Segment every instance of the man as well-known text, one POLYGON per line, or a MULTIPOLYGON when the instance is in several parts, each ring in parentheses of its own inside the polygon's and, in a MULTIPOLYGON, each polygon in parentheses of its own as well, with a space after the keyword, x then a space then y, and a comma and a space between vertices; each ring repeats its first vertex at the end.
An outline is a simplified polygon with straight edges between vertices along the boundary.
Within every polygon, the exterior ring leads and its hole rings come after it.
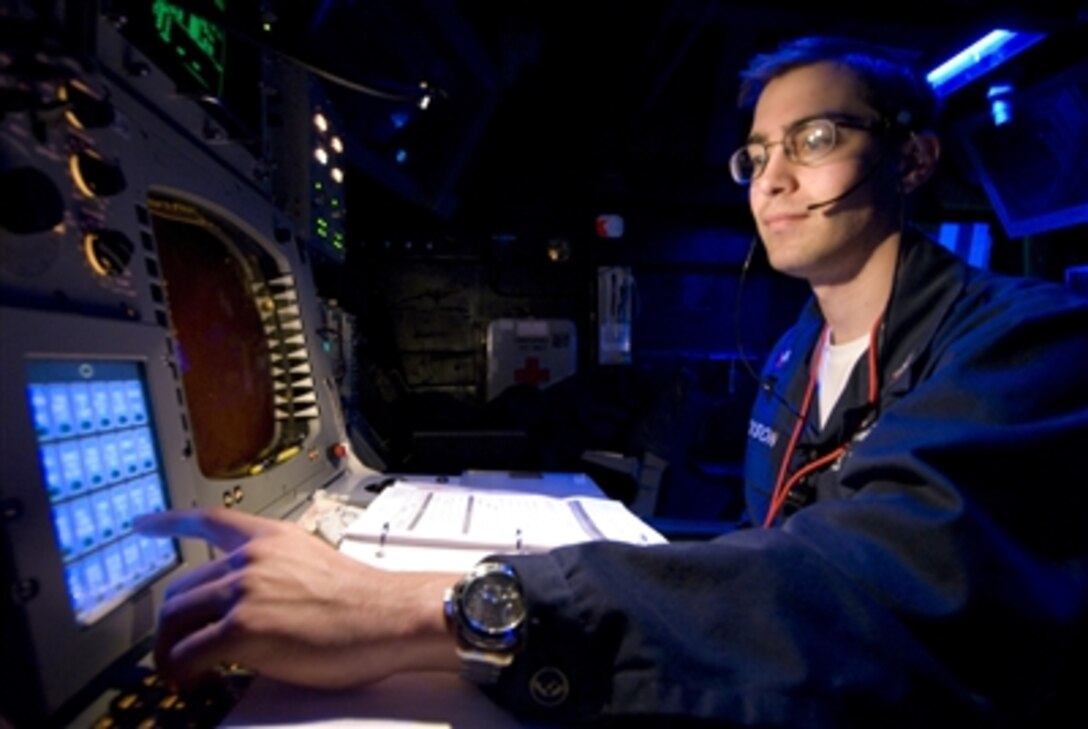
POLYGON ((772 266, 811 283, 813 300, 770 354, 753 413, 745 480, 752 524, 711 541, 647 547, 601 542, 562 548, 545 555, 497 557, 456 584, 449 574, 382 573, 341 557, 296 527, 227 511, 170 513, 144 522, 147 531, 208 539, 228 554, 177 580, 163 607, 156 657, 164 674, 184 682, 222 661, 238 661, 274 678, 321 687, 362 683, 404 670, 464 670, 513 711, 557 720, 649 718, 649 725, 673 725, 680 718, 759 726, 1003 726, 1035 720, 1070 667, 1088 606, 1088 490, 1068 475, 1088 437, 1088 311, 1055 286, 975 271, 906 227, 907 197, 933 173, 940 146, 929 130, 934 106, 924 81, 858 44, 810 38, 756 60, 746 74, 744 98, 752 108, 751 134, 730 164, 735 178, 750 185, 751 209, 772 266))

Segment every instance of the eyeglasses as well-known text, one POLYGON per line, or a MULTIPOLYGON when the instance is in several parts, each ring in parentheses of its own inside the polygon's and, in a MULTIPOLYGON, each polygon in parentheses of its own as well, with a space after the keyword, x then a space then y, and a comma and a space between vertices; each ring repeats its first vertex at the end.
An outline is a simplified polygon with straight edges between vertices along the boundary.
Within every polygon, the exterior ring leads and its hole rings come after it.
POLYGON ((879 122, 866 122, 852 117, 821 117, 800 120, 786 130, 781 140, 774 142, 751 141, 734 152, 729 163, 731 175, 738 184, 747 185, 759 176, 767 166, 771 147, 781 144, 787 159, 796 164, 808 166, 817 162, 832 152, 838 143, 838 128, 843 127, 874 132, 883 131, 884 125, 879 122))

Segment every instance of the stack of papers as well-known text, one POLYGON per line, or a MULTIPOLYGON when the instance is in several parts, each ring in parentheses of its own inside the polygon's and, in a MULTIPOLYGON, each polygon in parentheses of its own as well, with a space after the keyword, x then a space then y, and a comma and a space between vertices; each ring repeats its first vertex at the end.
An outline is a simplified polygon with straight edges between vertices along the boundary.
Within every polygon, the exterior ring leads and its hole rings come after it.
POLYGON ((666 539, 620 502, 603 497, 581 495, 561 497, 530 493, 399 481, 382 492, 358 517, 343 529, 340 551, 353 558, 385 569, 466 571, 482 558, 497 553, 536 553, 564 545, 596 540, 618 541, 641 545, 665 543, 666 539))

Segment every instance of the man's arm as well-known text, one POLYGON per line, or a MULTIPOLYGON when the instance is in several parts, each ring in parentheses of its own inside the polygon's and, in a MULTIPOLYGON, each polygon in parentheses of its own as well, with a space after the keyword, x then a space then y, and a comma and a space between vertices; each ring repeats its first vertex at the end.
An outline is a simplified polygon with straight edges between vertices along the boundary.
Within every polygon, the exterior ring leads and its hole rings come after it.
POLYGON ((332 689, 376 681, 397 672, 413 670, 457 670, 459 664, 443 613, 443 593, 456 579, 445 573, 384 572, 349 559, 292 523, 270 520, 226 509, 170 511, 141 518, 137 528, 146 534, 204 539, 225 554, 181 576, 168 587, 161 613, 154 655, 159 671, 169 680, 185 685, 225 663, 236 663, 270 677, 292 683, 332 689))

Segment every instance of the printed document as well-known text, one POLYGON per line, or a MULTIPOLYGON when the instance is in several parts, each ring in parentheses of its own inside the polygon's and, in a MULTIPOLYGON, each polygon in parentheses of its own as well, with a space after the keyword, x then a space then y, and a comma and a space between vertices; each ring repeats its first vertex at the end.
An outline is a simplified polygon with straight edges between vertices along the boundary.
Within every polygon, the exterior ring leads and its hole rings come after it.
POLYGON ((604 497, 588 496, 555 497, 537 493, 452 487, 401 480, 385 490, 344 529, 339 550, 355 559, 384 568, 465 571, 486 555, 501 553, 535 553, 564 545, 596 540, 610 540, 642 545, 665 543, 665 538, 618 501, 604 497))

